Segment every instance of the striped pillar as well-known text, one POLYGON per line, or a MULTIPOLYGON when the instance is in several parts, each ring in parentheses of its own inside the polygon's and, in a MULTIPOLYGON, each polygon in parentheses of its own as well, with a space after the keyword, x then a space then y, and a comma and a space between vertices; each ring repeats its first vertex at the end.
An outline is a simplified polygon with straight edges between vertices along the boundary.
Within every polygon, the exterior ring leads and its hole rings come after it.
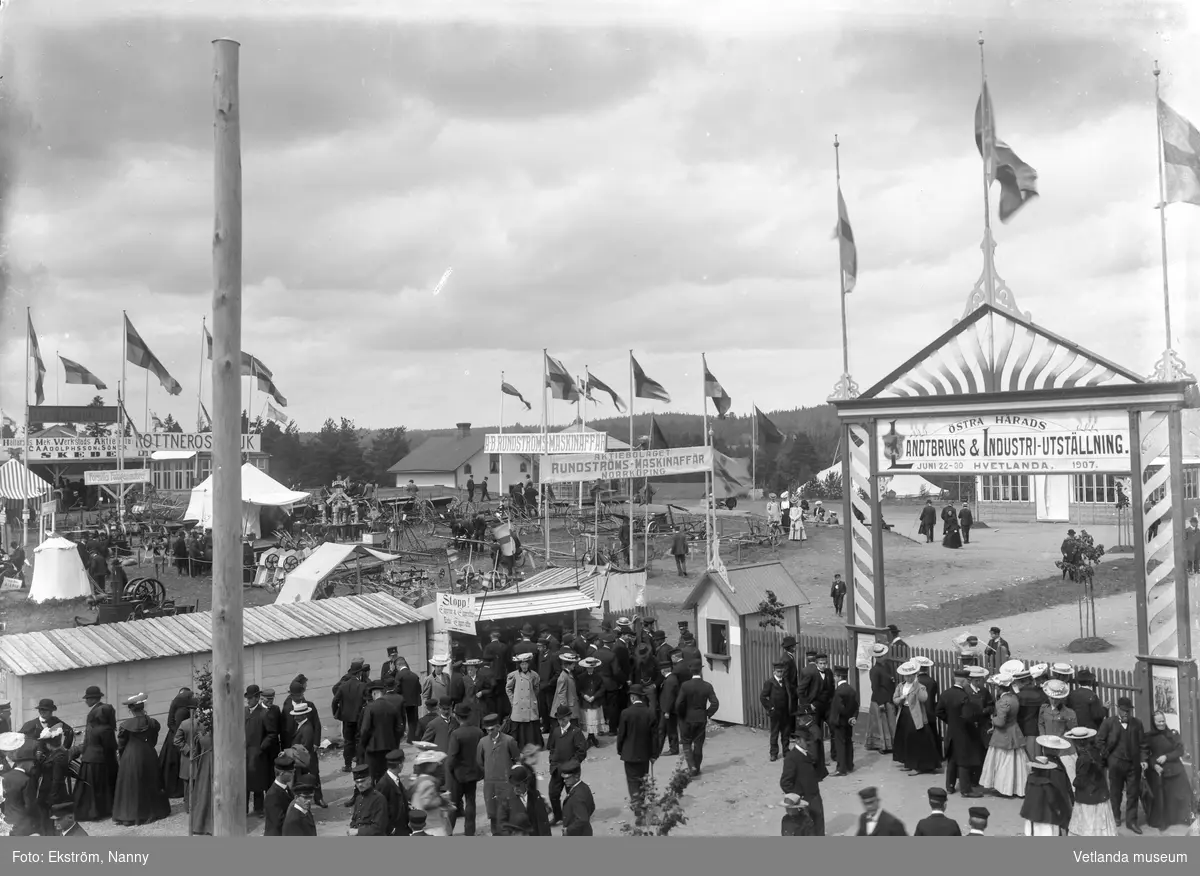
POLYGON ((875 495, 875 484, 871 475, 874 450, 873 429, 864 424, 850 424, 844 425, 843 446, 843 482, 844 506, 847 510, 845 524, 847 533, 846 578, 852 598, 852 624, 875 629, 883 622, 883 606, 877 598, 878 567, 882 565, 882 557, 877 564, 876 552, 882 545, 877 543, 876 532, 880 522, 875 495), (853 510, 858 509, 868 523, 864 525, 853 510), (871 502, 860 497, 860 490, 872 498, 871 502))

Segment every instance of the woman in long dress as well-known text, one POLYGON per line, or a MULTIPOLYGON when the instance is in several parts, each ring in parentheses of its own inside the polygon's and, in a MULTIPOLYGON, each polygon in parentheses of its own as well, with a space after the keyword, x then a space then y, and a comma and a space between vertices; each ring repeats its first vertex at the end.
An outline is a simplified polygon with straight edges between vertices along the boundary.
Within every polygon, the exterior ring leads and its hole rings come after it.
POLYGON ((1075 711, 1065 705, 1069 689, 1066 682, 1054 678, 1041 686, 1050 702, 1040 706, 1038 717, 1038 744, 1042 745, 1041 740, 1046 737, 1054 737, 1065 743, 1066 747, 1055 752, 1062 763, 1070 782, 1074 782, 1076 766, 1076 752, 1066 734, 1078 724, 1075 711))
POLYGON ((195 740, 192 753, 195 787, 191 794, 190 822, 192 835, 213 835, 213 744, 211 722, 211 710, 207 710, 198 717, 200 728, 195 740))
POLYGON ((179 725, 189 717, 190 713, 188 706, 193 694, 189 688, 183 687, 169 705, 167 716, 167 729, 159 755, 160 767, 162 773, 164 789, 171 800, 184 797, 184 783, 180 776, 181 751, 174 743, 175 735, 179 725))
POLYGON ((1070 823, 1072 815, 1072 803, 1068 791, 1064 791, 1065 774, 1060 765, 1044 756, 1039 756, 1029 763, 1031 770, 1027 781, 1024 800, 1020 813, 1024 823, 1024 836, 1060 836, 1070 823))
POLYGON ((1182 762, 1185 751, 1180 734, 1167 726, 1165 714, 1160 711, 1153 713, 1153 729, 1146 735, 1146 744, 1149 751, 1149 761, 1146 776, 1153 803, 1148 816, 1148 825, 1164 832, 1169 826, 1190 824, 1193 815, 1192 811, 1193 795, 1186 769, 1182 762))
POLYGON ((1106 768, 1103 755, 1095 744, 1096 731, 1085 727, 1077 727, 1067 731, 1066 738, 1074 745, 1076 753, 1075 777, 1073 782, 1075 801, 1067 833, 1073 836, 1117 836, 1117 825, 1112 812, 1106 768))
POLYGON ((125 700, 131 716, 120 724, 117 735, 119 764, 114 796, 113 822, 123 825, 143 825, 170 816, 171 804, 163 787, 159 761, 155 748, 161 728, 159 721, 145 714, 146 695, 142 693, 125 700))
POLYGON ((512 736, 519 745, 535 744, 540 748, 544 743, 540 730, 540 720, 537 694, 540 682, 537 673, 531 670, 532 654, 525 652, 517 655, 514 660, 519 668, 509 674, 507 679, 506 690, 512 710, 509 718, 512 726, 512 736))
POLYGON ((994 713, 992 717, 992 732, 979 781, 980 787, 993 790, 1003 797, 1023 797, 1025 793, 1029 759, 1025 748, 1025 739, 1017 720, 1019 702, 1012 690, 1013 678, 1004 674, 993 677, 992 682, 997 690, 994 713))
POLYGON ((565 651, 558 656, 562 666, 559 677, 556 682, 555 691, 551 706, 551 715, 555 714, 560 706, 566 706, 572 710, 572 720, 579 726, 582 722, 582 713, 574 672, 578 657, 574 652, 565 651))
POLYGON ((410 793, 410 809, 424 811, 426 815, 426 834, 432 836, 449 836, 449 823, 447 817, 450 810, 450 805, 437 776, 438 770, 446 757, 445 753, 438 751, 422 751, 414 761, 414 778, 410 793))
POLYGON ((597 658, 587 657, 579 661, 579 665, 584 671, 577 679, 577 687, 583 719, 583 729, 589 746, 598 748, 600 744, 597 737, 604 732, 603 709, 605 702, 605 693, 602 680, 595 670, 602 664, 597 658))
POLYGON ((904 740, 904 766, 912 775, 935 772, 940 766, 941 760, 936 739, 926 710, 929 694, 927 687, 916 678, 918 666, 910 661, 899 667, 898 672, 902 681, 893 698, 898 714, 896 737, 904 740))

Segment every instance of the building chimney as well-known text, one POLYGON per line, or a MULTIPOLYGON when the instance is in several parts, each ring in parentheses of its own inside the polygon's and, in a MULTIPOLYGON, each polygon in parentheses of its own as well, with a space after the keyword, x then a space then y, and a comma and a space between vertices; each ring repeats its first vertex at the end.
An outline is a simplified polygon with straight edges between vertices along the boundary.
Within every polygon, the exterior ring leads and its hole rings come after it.
POLYGON ((468 422, 461 422, 456 424, 458 431, 459 438, 465 438, 470 436, 471 432, 471 424, 468 422))

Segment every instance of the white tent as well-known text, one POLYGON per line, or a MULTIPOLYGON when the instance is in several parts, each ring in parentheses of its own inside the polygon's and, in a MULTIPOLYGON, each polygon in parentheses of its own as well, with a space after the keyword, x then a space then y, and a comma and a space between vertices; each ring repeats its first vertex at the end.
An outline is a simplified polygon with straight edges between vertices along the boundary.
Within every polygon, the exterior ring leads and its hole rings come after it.
POLYGON ((16 459, 10 459, 0 466, 0 500, 39 500, 46 501, 52 499, 53 489, 51 484, 36 474, 26 469, 24 463, 16 459))
MULTIPOLYGON (((250 463, 245 463, 241 470, 243 516, 242 527, 243 535, 258 537, 261 533, 260 511, 263 506, 282 507, 290 511, 291 506, 306 501, 311 497, 308 493, 290 490, 250 463)), ((213 517, 213 480, 211 476, 192 489, 188 508, 183 517, 184 521, 196 521, 201 528, 211 528, 213 517)))
MULTIPOLYGON (((899 474, 881 478, 881 495, 885 495, 889 492, 893 492, 897 498, 910 498, 922 496, 922 488, 927 497, 935 498, 941 495, 942 489, 917 474, 899 474)), ((815 475, 820 480, 824 480, 830 473, 842 474, 842 466, 839 462, 815 475)))
POLYGON ((400 556, 377 551, 360 544, 322 543, 301 564, 288 574, 286 580, 277 597, 274 604, 283 604, 311 601, 317 586, 342 564, 352 557, 372 557, 385 561, 401 560, 400 556))
POLYGON ((91 596, 92 588, 90 579, 83 566, 77 547, 73 542, 56 535, 52 535, 34 550, 35 559, 29 601, 39 603, 51 600, 66 600, 91 596))

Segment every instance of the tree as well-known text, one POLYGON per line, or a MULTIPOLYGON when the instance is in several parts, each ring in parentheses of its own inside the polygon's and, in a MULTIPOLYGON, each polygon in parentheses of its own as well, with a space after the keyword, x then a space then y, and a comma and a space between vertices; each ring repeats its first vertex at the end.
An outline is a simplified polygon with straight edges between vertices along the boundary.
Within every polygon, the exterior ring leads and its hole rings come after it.
POLYGON ((163 421, 164 431, 168 433, 182 433, 182 428, 172 415, 168 414, 165 420, 163 421))
POLYGON ((623 824, 621 828, 626 835, 642 837, 667 837, 674 828, 688 822, 682 806, 681 798, 691 780, 689 767, 680 759, 664 793, 659 795, 655 781, 651 776, 643 780, 642 793, 632 806, 635 816, 634 824, 623 824))
MULTIPOLYGON (((108 437, 110 434, 110 425, 103 423, 89 423, 86 428, 84 434, 88 437, 96 438, 101 437, 108 437)), ((100 408, 105 406, 104 398, 97 394, 87 406, 91 408, 100 408)))
POLYGON ((409 442, 405 426, 381 429, 373 436, 370 448, 366 455, 367 476, 372 484, 387 485, 389 480, 388 469, 409 454, 409 442))
POLYGON ((824 493, 823 498, 832 499, 842 499, 842 476, 840 472, 836 471, 831 471, 822 481, 822 486, 824 493))
POLYGON ((1095 611, 1094 577, 1096 568, 1105 552, 1104 546, 1095 544, 1093 537, 1085 530, 1081 530, 1077 535, 1066 539, 1063 545, 1063 559, 1054 563, 1058 568, 1066 572, 1071 581, 1079 586, 1079 606, 1080 640, 1098 639, 1095 611))
POLYGON ((778 599, 774 591, 767 590, 765 599, 758 604, 758 613, 763 616, 758 623, 760 628, 773 627, 779 629, 785 629, 784 612, 785 607, 778 599))
POLYGON ((294 486, 300 483, 304 475, 305 459, 305 449, 301 442, 298 429, 294 422, 289 423, 286 428, 281 430, 278 424, 272 420, 264 424, 261 434, 262 451, 271 455, 271 467, 273 476, 281 482, 294 486))
POLYGON ((332 418, 327 419, 311 443, 309 452, 305 454, 306 462, 303 471, 304 480, 310 484, 328 485, 336 477, 340 475, 355 481, 362 481, 366 472, 365 455, 353 421, 343 417, 338 424, 332 418))

